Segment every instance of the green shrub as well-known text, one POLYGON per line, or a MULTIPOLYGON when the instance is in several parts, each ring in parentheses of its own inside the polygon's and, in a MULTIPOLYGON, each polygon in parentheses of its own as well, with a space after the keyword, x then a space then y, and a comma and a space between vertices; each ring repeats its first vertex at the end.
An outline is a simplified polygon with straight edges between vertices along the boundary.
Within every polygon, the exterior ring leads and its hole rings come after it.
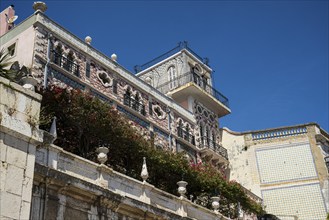
MULTIPOLYGON (((55 143, 64 149, 91 160, 96 161, 96 155, 95 151, 97 147, 104 145, 109 148, 109 158, 107 165, 120 172, 137 179, 141 179, 140 174, 143 157, 147 158, 149 177, 148 182, 163 190, 177 195, 177 182, 183 178, 188 182, 187 191, 187 196, 197 203, 209 208, 211 207, 211 202, 210 197, 220 193, 221 197, 221 206, 220 211, 224 214, 232 217, 236 216, 236 209, 238 201, 244 210, 251 213, 259 214, 263 213, 262 207, 251 199, 245 194, 241 185, 233 181, 229 182, 224 179, 220 172, 208 164, 191 164, 185 159, 183 154, 174 154, 170 152, 156 149, 153 146, 152 140, 147 140, 136 132, 130 125, 126 119, 108 104, 103 102, 89 94, 79 91, 62 89, 55 86, 39 92, 43 95, 42 106, 44 110, 41 117, 57 116, 57 131, 58 137, 55 143)), ((48 129, 50 124, 40 126, 44 129, 48 129)))

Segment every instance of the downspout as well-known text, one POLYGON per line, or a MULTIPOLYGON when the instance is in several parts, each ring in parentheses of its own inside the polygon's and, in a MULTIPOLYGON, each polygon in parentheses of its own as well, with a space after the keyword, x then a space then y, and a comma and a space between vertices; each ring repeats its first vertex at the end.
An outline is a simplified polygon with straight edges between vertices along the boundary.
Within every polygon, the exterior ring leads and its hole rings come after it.
POLYGON ((48 83, 47 80, 48 82, 48 67, 50 63, 51 60, 50 59, 51 45, 52 41, 51 43, 52 34, 50 34, 52 33, 48 34, 48 38, 47 51, 47 61, 45 65, 44 74, 43 87, 46 88, 48 83))
POLYGON ((43 207, 42 220, 46 220, 46 216, 48 195, 47 190, 48 190, 49 178, 48 180, 49 172, 49 146, 47 146, 47 153, 46 153, 47 155, 46 160, 47 172, 45 177, 44 190, 44 198, 43 207))
POLYGON ((171 122, 171 117, 170 113, 171 111, 169 107, 167 105, 167 107, 166 111, 167 109, 168 119, 168 123, 169 137, 169 146, 171 150, 172 148, 172 137, 171 122))

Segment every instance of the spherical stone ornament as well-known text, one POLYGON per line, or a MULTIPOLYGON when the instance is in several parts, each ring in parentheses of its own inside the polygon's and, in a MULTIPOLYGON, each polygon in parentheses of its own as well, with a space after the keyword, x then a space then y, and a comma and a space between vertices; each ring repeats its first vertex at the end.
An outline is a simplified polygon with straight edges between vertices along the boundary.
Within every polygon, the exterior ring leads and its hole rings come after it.
POLYGON ((85 37, 85 41, 87 44, 91 44, 92 40, 93 39, 89 36, 87 36, 85 37))
POLYGON ((117 55, 116 54, 112 54, 111 57, 112 60, 116 62, 117 60, 117 55))

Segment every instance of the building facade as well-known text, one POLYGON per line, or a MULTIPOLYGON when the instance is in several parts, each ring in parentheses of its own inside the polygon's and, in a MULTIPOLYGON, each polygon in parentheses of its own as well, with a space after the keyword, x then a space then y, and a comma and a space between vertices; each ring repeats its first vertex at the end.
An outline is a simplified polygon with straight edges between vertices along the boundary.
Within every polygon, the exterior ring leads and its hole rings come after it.
MULTIPOLYGON (((138 131, 148 138, 154 139, 154 146, 173 152, 184 152, 191 163, 208 161, 229 179, 241 183, 255 200, 263 199, 267 211, 286 219, 323 219, 328 211, 328 171, 325 161, 328 156, 328 134, 315 124, 241 133, 233 132, 225 128, 220 128, 219 119, 231 112, 228 99, 212 86, 212 71, 207 60, 202 58, 189 47, 186 42, 180 42, 176 48, 145 64, 135 67, 136 75, 130 72, 119 64, 115 53, 110 58, 93 48, 90 37, 81 40, 43 14, 46 6, 37 2, 34 14, 15 27, 9 26, 0 38, 0 45, 9 51, 12 60, 31 68, 33 77, 38 81, 39 86, 55 85, 88 91, 95 96, 110 104, 128 118, 138 131)), ((13 8, 9 7, 4 12, 13 16, 13 8)))

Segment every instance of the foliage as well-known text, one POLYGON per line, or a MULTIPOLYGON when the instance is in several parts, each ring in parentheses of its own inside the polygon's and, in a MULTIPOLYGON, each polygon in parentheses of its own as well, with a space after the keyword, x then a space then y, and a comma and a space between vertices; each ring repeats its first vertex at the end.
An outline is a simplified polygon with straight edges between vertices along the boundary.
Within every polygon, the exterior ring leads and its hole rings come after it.
MULTIPOLYGON (((52 87, 40 92, 43 96, 42 104, 44 112, 42 110, 43 117, 56 115, 57 119, 57 129, 58 138, 55 143, 67 150, 91 160, 96 161, 96 148, 103 145, 108 147, 110 151, 107 165, 118 171, 137 179, 140 179, 141 165, 144 157, 146 157, 148 166, 149 176, 148 182, 163 190, 177 195, 177 182, 183 178, 188 182, 188 198, 199 204, 209 208, 211 207, 211 201, 210 197, 220 193, 221 197, 221 206, 220 211, 224 214, 232 217, 236 216, 236 206, 239 201, 244 210, 252 213, 261 214, 263 211, 260 205, 251 200, 244 192, 241 186, 236 182, 227 182, 220 173, 208 164, 190 164, 186 159, 183 154, 174 154, 168 151, 159 150, 154 148, 152 140, 147 140, 140 135, 131 127, 126 119, 108 104, 101 101, 87 93, 79 91, 52 87)), ((50 124, 42 126, 44 129, 49 128, 50 124)))
POLYGON ((9 54, 8 53, 7 54, 3 48, 0 52, 0 76, 8 79, 12 81, 17 81, 18 78, 20 78, 20 72, 9 68, 10 67, 12 63, 8 61, 10 58, 9 54))

